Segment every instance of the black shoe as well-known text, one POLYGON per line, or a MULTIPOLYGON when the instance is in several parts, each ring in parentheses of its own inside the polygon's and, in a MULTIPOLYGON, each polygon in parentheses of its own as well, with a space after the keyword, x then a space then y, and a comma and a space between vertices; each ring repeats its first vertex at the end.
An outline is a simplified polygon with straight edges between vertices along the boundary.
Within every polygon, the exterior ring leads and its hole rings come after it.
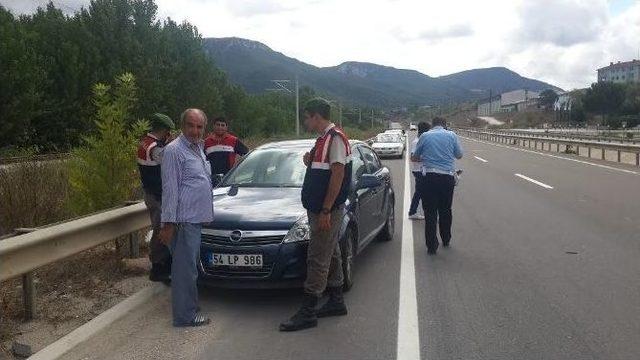
POLYGON ((171 279, 170 274, 170 267, 164 264, 158 263, 153 263, 150 272, 149 276, 149 280, 155 282, 162 282, 166 284, 170 283, 171 279))
POLYGON ((437 249, 428 249, 427 252, 428 255, 435 255, 437 253, 437 249))
POLYGON ((315 306, 317 307, 318 297, 312 294, 305 294, 302 307, 288 320, 280 324, 279 330, 285 332, 296 331, 309 328, 316 327, 318 322, 317 319, 315 306))
POLYGON ((347 315, 348 311, 344 302, 343 291, 343 286, 333 287, 328 288, 329 299, 321 308, 317 310, 317 317, 321 318, 333 316, 342 316, 347 315))
POLYGON ((448 241, 443 241, 443 247, 448 248, 450 245, 450 240, 448 241))

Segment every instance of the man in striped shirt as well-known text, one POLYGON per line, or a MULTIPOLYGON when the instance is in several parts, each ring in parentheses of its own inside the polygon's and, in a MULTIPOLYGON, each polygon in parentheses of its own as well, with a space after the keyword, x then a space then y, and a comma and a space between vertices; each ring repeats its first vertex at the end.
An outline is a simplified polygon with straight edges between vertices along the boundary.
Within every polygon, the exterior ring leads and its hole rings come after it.
POLYGON ((162 166, 162 192, 163 196, 161 217, 162 225, 160 236, 161 241, 170 246, 172 257, 171 279, 173 325, 178 327, 207 325, 211 320, 198 313, 197 266, 201 242, 201 225, 213 221, 213 199, 210 164, 205 157, 203 139, 207 118, 203 111, 198 109, 187 109, 181 116, 182 135, 165 147, 162 166))

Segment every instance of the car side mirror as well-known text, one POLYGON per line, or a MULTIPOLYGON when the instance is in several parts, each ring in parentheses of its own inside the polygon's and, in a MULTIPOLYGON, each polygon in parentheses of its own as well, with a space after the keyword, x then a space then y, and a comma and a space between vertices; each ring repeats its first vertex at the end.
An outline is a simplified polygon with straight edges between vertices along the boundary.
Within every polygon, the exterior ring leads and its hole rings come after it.
POLYGON ((363 174, 358 182, 357 188, 360 189, 374 188, 382 185, 382 180, 378 177, 376 175, 370 174, 363 174))
POLYGON ((213 184, 217 185, 216 186, 220 184, 224 176, 224 174, 213 174, 212 179, 213 184))

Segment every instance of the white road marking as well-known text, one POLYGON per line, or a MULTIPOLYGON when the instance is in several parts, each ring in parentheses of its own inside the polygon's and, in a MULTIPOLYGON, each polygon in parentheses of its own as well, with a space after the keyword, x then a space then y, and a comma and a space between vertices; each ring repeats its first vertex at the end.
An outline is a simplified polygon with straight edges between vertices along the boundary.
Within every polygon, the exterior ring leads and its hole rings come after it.
POLYGON ((559 156, 551 154, 514 147, 489 142, 463 136, 458 137, 473 141, 486 144, 509 149, 519 151, 525 152, 532 153, 553 158, 561 159, 575 162, 602 168, 621 172, 636 175, 640 175, 640 172, 618 168, 611 166, 585 161, 567 157, 559 156))
POLYGON ((473 157, 480 161, 485 163, 489 162, 488 161, 480 157, 476 156, 473 157))
POLYGON ((553 189, 553 187, 539 181, 526 176, 518 173, 515 173, 514 175, 528 181, 547 189, 553 189))
POLYGON ((397 343, 397 360, 420 360, 420 345, 416 287, 415 266, 413 231, 413 224, 408 218, 408 210, 411 200, 411 189, 409 156, 406 156, 405 165, 404 192, 402 223, 401 264, 400 275, 397 343))

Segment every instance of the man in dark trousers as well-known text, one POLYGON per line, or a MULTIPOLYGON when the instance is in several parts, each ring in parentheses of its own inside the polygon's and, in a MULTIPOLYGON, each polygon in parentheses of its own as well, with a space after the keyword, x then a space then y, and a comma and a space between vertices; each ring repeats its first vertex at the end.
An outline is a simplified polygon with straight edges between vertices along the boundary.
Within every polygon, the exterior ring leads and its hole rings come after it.
MULTIPOLYGON (((422 172, 422 161, 411 161, 410 165, 412 174, 414 176, 416 187, 415 185, 415 189, 410 206, 408 217, 412 220, 423 220, 425 216, 417 214, 418 207, 421 201, 421 195, 419 190, 420 186, 419 184, 423 177, 422 172)), ((413 155, 417 144, 419 139, 422 134, 430 130, 431 125, 425 122, 420 122, 417 127, 418 127, 418 135, 412 142, 410 148, 410 154, 413 155)))
POLYGON ((137 161, 143 189, 145 203, 149 211, 152 227, 152 235, 150 243, 149 259, 152 265, 149 277, 151 281, 160 281, 167 282, 170 278, 171 257, 168 248, 159 240, 162 190, 161 167, 165 144, 170 140, 171 132, 175 127, 173 122, 167 115, 156 113, 150 117, 151 131, 145 135, 139 144, 137 152, 137 161))
POLYGON ((437 116, 433 121, 431 130, 421 135, 410 160, 417 161, 422 161, 423 178, 419 185, 425 217, 425 235, 428 254, 435 255, 438 247, 438 240, 436 234, 436 227, 438 226, 443 247, 448 247, 451 240, 452 210, 451 211, 456 172, 455 159, 462 159, 463 153, 457 135, 452 131, 446 130, 446 120, 437 116))
POLYGON ((280 325, 280 331, 294 331, 317 326, 317 318, 322 317, 347 315, 347 311, 343 297, 343 276, 340 250, 338 242, 339 230, 344 214, 344 204, 347 198, 351 182, 351 152, 348 137, 330 121, 330 105, 325 99, 311 99, 304 107, 306 127, 319 134, 314 146, 303 158, 307 167, 302 192, 302 203, 307 212, 310 229, 310 238, 307 253, 307 277, 304 284, 304 297, 302 306, 294 316, 280 325), (329 299, 320 309, 316 309, 319 297, 328 289, 329 299))
POLYGON ((239 157, 247 154, 248 148, 235 136, 228 132, 228 123, 225 117, 219 117, 214 120, 214 131, 205 140, 204 146, 206 155, 211 165, 213 186, 217 185, 217 180, 215 175, 224 175, 235 165, 239 157))

